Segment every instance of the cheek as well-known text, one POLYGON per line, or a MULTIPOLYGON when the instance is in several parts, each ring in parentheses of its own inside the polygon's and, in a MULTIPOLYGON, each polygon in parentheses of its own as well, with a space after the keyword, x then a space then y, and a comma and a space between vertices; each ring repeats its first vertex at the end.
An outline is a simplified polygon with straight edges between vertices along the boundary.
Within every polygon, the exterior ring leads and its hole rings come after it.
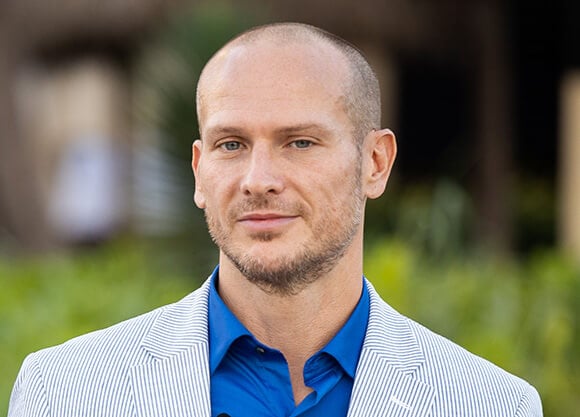
POLYGON ((228 176, 227 176, 222 173, 214 173, 212 172, 210 176, 208 173, 201 174, 199 183, 196 187, 196 191, 195 200, 197 205, 209 212, 214 216, 219 216, 219 213, 224 212, 231 206, 233 191, 236 188, 232 181, 227 181, 228 176), (203 207, 199 206, 202 202, 203 207))
POLYGON ((360 178, 361 180, 360 174, 355 167, 350 166, 350 167, 339 170, 335 173, 331 182, 326 184, 326 188, 325 192, 328 193, 333 206, 336 210, 340 211, 352 205, 354 201, 360 198, 361 189, 360 178))
POLYGON ((330 213, 339 210, 351 197, 350 187, 351 182, 346 176, 347 172, 334 173, 327 175, 321 175, 319 179, 317 174, 317 177, 314 181, 310 181, 307 185, 308 193, 308 198, 313 205, 318 207, 324 212, 330 213))

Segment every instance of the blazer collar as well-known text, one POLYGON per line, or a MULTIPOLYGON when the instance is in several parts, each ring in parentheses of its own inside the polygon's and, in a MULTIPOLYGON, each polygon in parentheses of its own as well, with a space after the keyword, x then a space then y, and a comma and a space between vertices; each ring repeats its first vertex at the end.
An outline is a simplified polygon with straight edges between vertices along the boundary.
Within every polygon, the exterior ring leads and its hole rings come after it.
MULTIPOLYGON (((208 303, 210 284, 209 278, 199 289, 190 294, 180 301, 162 308, 159 316, 142 342, 143 348, 156 359, 164 359, 169 358, 198 344, 208 345, 208 303)), ((372 351, 381 357, 391 365, 403 373, 410 374, 414 373, 425 361, 424 355, 409 324, 409 319, 403 316, 382 300, 370 282, 365 280, 369 292, 370 306, 369 320, 363 346, 363 351, 372 351)))
POLYGON ((415 372, 425 361, 424 355, 410 326, 410 320, 402 315, 387 304, 378 294, 370 282, 366 279, 365 282, 369 290, 370 302, 370 309, 368 326, 363 346, 363 349, 375 352, 392 366, 404 373, 411 374, 415 372))
POLYGON ((210 279, 203 283, 201 287, 178 302, 162 308, 160 315, 142 342, 143 348, 154 357, 160 359, 169 358, 195 345, 201 344, 208 345, 208 303, 210 279))
POLYGON ((209 279, 201 287, 177 303, 162 308, 158 317, 141 344, 145 352, 142 362, 130 370, 137 417, 154 417, 164 415, 174 417, 210 417, 211 413, 210 388, 208 326, 207 322, 208 310, 209 279))
MULTIPOLYGON (((208 299, 210 283, 208 279, 200 288, 177 303, 164 307, 142 344, 147 355, 142 363, 130 369, 138 417, 151 417, 160 415, 211 417, 208 327, 208 299)), ((417 417, 427 415, 435 396, 433 387, 417 379, 417 371, 424 364, 425 358, 413 332, 408 319, 398 313, 382 300, 369 282, 365 281, 369 290, 370 302, 369 322, 355 378, 348 417, 391 417, 400 416, 417 417)))
POLYGON ((425 361, 425 357, 410 326, 410 320, 398 313, 382 300, 367 280, 370 298, 370 310, 368 326, 356 374, 349 408, 348 417, 370 416, 377 417, 414 416, 426 416, 435 397, 435 389, 417 378, 417 372, 425 361))

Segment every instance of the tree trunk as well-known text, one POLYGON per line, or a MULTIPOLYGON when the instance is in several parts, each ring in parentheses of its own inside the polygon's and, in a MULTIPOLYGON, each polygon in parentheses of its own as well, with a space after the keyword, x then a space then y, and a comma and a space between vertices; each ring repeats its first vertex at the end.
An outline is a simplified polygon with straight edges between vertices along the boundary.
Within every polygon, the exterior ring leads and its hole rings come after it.
MULTIPOLYGON (((39 191, 35 167, 30 157, 32 153, 29 148, 29 144, 21 135, 15 105, 15 87, 17 62, 16 54, 12 54, 9 46, 5 42, 1 42, 0 53, 0 116, 0 184, 0 226, 21 245, 30 250, 44 250, 51 246, 52 240, 45 219, 44 209, 39 191)), ((14 39, 3 35, 2 39, 14 39)))
POLYGON ((580 262, 580 71, 575 71, 565 75, 561 89, 561 122, 559 181, 559 239, 560 245, 580 262))
POLYGON ((512 100, 508 54, 505 46, 507 42, 504 29, 504 24, 499 6, 492 2, 488 4, 482 4, 479 10, 479 36, 481 44, 481 62, 479 66, 478 87, 479 106, 478 123, 478 135, 479 145, 477 149, 479 160, 477 208, 478 212, 478 228, 479 241, 487 248, 498 254, 511 251, 513 244, 513 226, 511 204, 513 185, 513 173, 512 146, 513 128, 511 124, 512 116, 512 100))

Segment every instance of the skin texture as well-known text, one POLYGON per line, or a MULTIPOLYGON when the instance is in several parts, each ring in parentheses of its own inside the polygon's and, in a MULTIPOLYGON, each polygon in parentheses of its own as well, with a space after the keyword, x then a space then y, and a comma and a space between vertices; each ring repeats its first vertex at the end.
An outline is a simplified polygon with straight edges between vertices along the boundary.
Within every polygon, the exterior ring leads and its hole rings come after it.
POLYGON ((267 37, 248 44, 230 43, 209 62, 198 87, 201 140, 194 142, 192 165, 196 179, 195 202, 205 212, 211 235, 220 249, 220 272, 218 289, 224 301, 245 326, 262 342, 281 351, 288 362, 295 400, 297 404, 312 390, 304 384, 302 372, 307 359, 326 344, 349 317, 361 294, 363 218, 366 198, 375 198, 383 194, 396 152, 395 138, 388 129, 369 132, 360 146, 352 136, 353 126, 344 106, 344 97, 349 71, 343 54, 327 42, 315 38, 310 42, 278 42, 267 37))

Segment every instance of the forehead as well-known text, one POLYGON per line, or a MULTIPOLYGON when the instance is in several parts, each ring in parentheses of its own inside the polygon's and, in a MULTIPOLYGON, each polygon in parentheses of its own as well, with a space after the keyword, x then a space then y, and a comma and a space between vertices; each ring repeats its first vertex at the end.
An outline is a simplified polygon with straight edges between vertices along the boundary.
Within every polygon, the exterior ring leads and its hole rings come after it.
MULTIPOLYGON (((294 43, 263 42, 235 45, 217 54, 207 66, 199 86, 198 114, 200 126, 204 126, 215 118, 230 118, 251 116, 257 119, 270 117, 283 118, 301 117, 300 113, 311 118, 315 116, 320 118, 342 116, 338 113, 345 113, 344 96, 349 74, 345 59, 335 48, 321 42, 313 43, 294 43)), ((296 121, 288 119, 289 124, 296 121)))

